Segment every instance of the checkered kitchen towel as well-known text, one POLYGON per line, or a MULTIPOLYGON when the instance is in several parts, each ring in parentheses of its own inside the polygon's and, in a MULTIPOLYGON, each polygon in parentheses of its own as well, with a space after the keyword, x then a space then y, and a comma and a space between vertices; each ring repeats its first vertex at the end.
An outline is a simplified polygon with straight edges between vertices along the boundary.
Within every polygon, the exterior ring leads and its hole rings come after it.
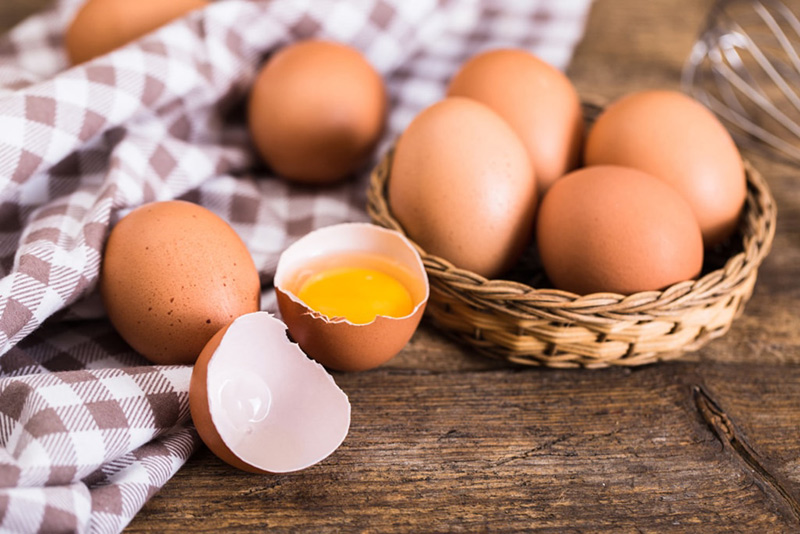
POLYGON ((442 97, 447 79, 467 57, 490 46, 524 47, 564 69, 582 32, 591 0, 486 0, 482 1, 386 0, 220 0, 121 49, 76 68, 68 68, 61 42, 64 30, 81 2, 61 0, 48 10, 25 20, 0 40, 0 453, 0 530, 7 532, 65 531, 118 532, 187 459, 199 443, 188 415, 189 367, 150 366, 121 341, 104 318, 96 291, 103 242, 110 226, 136 205, 179 197, 202 204, 229 220, 246 242, 260 270, 265 289, 262 308, 275 309, 271 281, 279 253, 295 239, 320 226, 366 218, 364 207, 368 168, 340 186, 317 191, 291 186, 264 173, 247 142, 243 102, 259 65, 270 50, 297 39, 316 37, 345 41, 360 49, 384 76, 390 89, 392 109, 386 135, 375 153, 376 158, 419 110, 442 97))

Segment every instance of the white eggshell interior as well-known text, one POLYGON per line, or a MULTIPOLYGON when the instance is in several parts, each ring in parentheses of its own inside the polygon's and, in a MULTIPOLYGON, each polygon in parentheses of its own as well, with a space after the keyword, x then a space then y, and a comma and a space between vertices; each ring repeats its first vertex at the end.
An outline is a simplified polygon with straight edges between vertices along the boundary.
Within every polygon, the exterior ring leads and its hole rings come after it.
POLYGON ((398 232, 369 223, 342 223, 321 228, 307 234, 290 246, 281 254, 274 279, 275 286, 282 289, 294 300, 300 302, 291 286, 292 276, 311 260, 321 257, 343 252, 366 252, 389 258, 406 268, 417 283, 406 284, 417 307, 428 300, 429 286, 427 276, 421 257, 408 239, 398 232))
POLYGON ((336 385, 332 376, 319 364, 307 357, 298 346, 287 338, 285 324, 268 312, 256 312, 239 317, 229 327, 208 364, 207 383, 210 415, 218 433, 229 449, 243 461, 262 470, 276 473, 300 470, 321 461, 338 448, 348 433, 350 422, 350 405, 346 394, 336 385))

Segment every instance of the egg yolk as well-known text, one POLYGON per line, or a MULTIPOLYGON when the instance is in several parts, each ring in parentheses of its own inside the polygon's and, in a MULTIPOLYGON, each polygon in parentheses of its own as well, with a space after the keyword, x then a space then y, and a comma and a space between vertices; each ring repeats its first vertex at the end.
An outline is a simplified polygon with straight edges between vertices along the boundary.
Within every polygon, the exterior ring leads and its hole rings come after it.
POLYGON ((382 271, 366 268, 338 267, 313 274, 303 283, 297 295, 306 305, 330 318, 342 317, 355 324, 366 324, 374 320, 377 315, 396 317, 403 317, 412 313, 414 307, 412 297, 404 285, 396 279, 382 271))

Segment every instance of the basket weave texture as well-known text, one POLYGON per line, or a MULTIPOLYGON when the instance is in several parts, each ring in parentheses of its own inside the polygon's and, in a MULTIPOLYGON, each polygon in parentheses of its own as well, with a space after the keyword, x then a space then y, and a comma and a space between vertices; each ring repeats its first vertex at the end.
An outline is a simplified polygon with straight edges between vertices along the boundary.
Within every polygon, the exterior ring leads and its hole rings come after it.
MULTIPOLYGON (((649 291, 632 294, 598 293, 583 296, 550 288, 538 263, 522 266, 514 272, 527 272, 525 279, 543 284, 538 288, 510 277, 506 280, 489 279, 455 266, 444 259, 427 253, 417 245, 430 281, 431 291, 426 314, 437 328, 483 355, 522 364, 551 367, 582 367, 635 366, 679 357, 726 333, 751 296, 759 266, 771 248, 776 224, 776 206, 767 184, 755 168, 746 160, 747 198, 738 231, 723 250, 707 252, 704 270, 698 279, 679 282, 661 291, 649 291)), ((371 173, 367 210, 374 223, 406 234, 390 211, 386 194, 393 153, 390 149, 371 173)), ((585 105, 585 113, 589 120, 598 113, 597 105, 585 105)))

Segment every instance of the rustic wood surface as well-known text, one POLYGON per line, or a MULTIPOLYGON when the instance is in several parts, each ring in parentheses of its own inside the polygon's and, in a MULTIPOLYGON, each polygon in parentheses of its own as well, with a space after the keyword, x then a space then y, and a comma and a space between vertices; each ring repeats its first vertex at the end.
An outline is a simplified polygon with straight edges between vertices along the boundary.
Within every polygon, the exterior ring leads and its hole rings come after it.
MULTIPOLYGON (((235 531, 392 532, 396 531, 709 532, 800 532, 800 171, 799 167, 747 154, 768 181, 779 205, 778 225, 772 253, 763 264, 753 298, 727 335, 679 361, 630 369, 560 371, 517 367, 479 357, 451 343, 426 324, 398 357, 375 371, 335 376, 352 401, 352 426, 344 445, 325 461, 300 473, 277 476, 248 475, 232 469, 202 448, 128 526, 127 532, 235 531)), ((612 98, 632 90, 654 87, 679 88, 680 70, 710 5, 710 0, 596 0, 569 74, 582 94, 612 98)), ((42 0, 4 0, 0 5, 0 27, 5 28, 46 3, 42 0)))

